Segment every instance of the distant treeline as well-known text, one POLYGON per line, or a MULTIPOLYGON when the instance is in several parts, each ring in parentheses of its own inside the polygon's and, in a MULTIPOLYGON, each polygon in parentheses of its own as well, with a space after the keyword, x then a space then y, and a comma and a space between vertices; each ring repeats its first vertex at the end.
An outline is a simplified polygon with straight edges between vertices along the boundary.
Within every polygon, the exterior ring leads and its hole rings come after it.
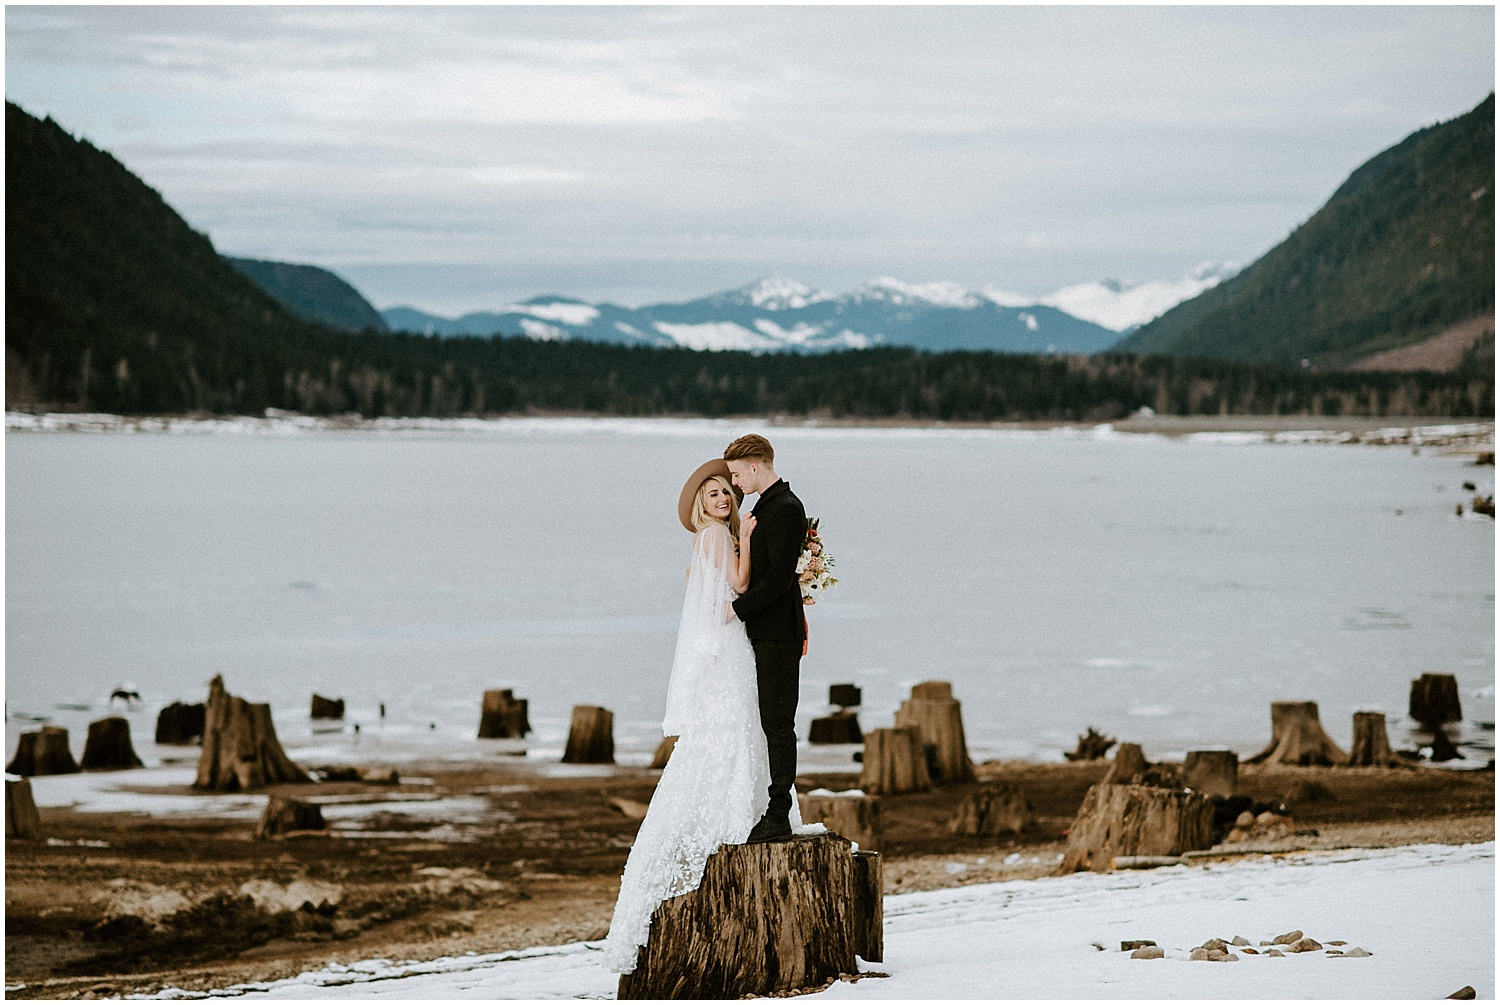
POLYGON ((445 416, 571 412, 631 416, 684 415, 792 415, 840 418, 907 418, 955 421, 1115 419, 1146 405, 1162 414, 1249 414, 1489 417, 1495 409, 1492 374, 1327 372, 1210 360, 1120 355, 1050 357, 977 352, 923 353, 905 348, 881 348, 813 356, 627 347, 581 342, 540 342, 517 336, 440 338, 404 333, 344 333, 308 325, 295 334, 275 329, 261 338, 162 338, 96 331, 86 338, 60 333, 19 346, 12 335, 6 392, 10 407, 40 407, 136 414, 257 414, 269 407, 320 415, 445 416))

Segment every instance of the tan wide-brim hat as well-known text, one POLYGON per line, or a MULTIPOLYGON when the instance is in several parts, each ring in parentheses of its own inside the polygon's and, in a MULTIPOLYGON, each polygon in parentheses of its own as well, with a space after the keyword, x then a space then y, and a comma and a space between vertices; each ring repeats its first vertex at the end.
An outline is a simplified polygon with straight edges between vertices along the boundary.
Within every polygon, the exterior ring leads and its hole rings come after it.
POLYGON ((698 489, 707 480, 716 475, 721 476, 730 483, 737 503, 742 502, 743 494, 741 490, 733 485, 731 473, 727 463, 722 459, 714 459, 701 464, 687 480, 680 494, 678 507, 680 523, 691 533, 697 533, 692 523, 693 509, 698 489))

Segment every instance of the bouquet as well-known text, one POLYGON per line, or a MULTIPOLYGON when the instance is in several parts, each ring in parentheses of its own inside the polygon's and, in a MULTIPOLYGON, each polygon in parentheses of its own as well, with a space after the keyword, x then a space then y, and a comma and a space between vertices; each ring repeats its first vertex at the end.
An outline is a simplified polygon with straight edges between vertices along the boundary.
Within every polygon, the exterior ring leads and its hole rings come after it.
POLYGON ((837 584, 838 580, 829 573, 835 562, 826 552, 819 534, 819 519, 808 518, 802 551, 796 566, 803 604, 812 605, 816 603, 814 591, 825 591, 837 584))

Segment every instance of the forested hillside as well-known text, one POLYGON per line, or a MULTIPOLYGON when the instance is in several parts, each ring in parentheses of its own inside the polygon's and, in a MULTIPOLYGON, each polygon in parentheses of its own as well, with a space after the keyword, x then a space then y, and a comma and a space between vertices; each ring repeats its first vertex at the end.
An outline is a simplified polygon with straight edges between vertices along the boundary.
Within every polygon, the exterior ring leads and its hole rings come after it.
POLYGON ((387 327, 385 320, 357 289, 333 272, 316 266, 224 256, 226 261, 239 272, 249 278, 285 308, 301 318, 352 331, 366 330, 385 331, 387 327))

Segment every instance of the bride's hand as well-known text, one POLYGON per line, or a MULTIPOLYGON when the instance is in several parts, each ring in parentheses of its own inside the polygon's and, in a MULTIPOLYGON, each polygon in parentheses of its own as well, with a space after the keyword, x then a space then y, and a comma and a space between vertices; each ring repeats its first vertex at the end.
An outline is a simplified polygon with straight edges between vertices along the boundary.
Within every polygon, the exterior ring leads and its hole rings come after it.
POLYGON ((756 517, 752 514, 747 514, 741 520, 739 532, 739 537, 742 544, 748 543, 757 523, 756 517))

